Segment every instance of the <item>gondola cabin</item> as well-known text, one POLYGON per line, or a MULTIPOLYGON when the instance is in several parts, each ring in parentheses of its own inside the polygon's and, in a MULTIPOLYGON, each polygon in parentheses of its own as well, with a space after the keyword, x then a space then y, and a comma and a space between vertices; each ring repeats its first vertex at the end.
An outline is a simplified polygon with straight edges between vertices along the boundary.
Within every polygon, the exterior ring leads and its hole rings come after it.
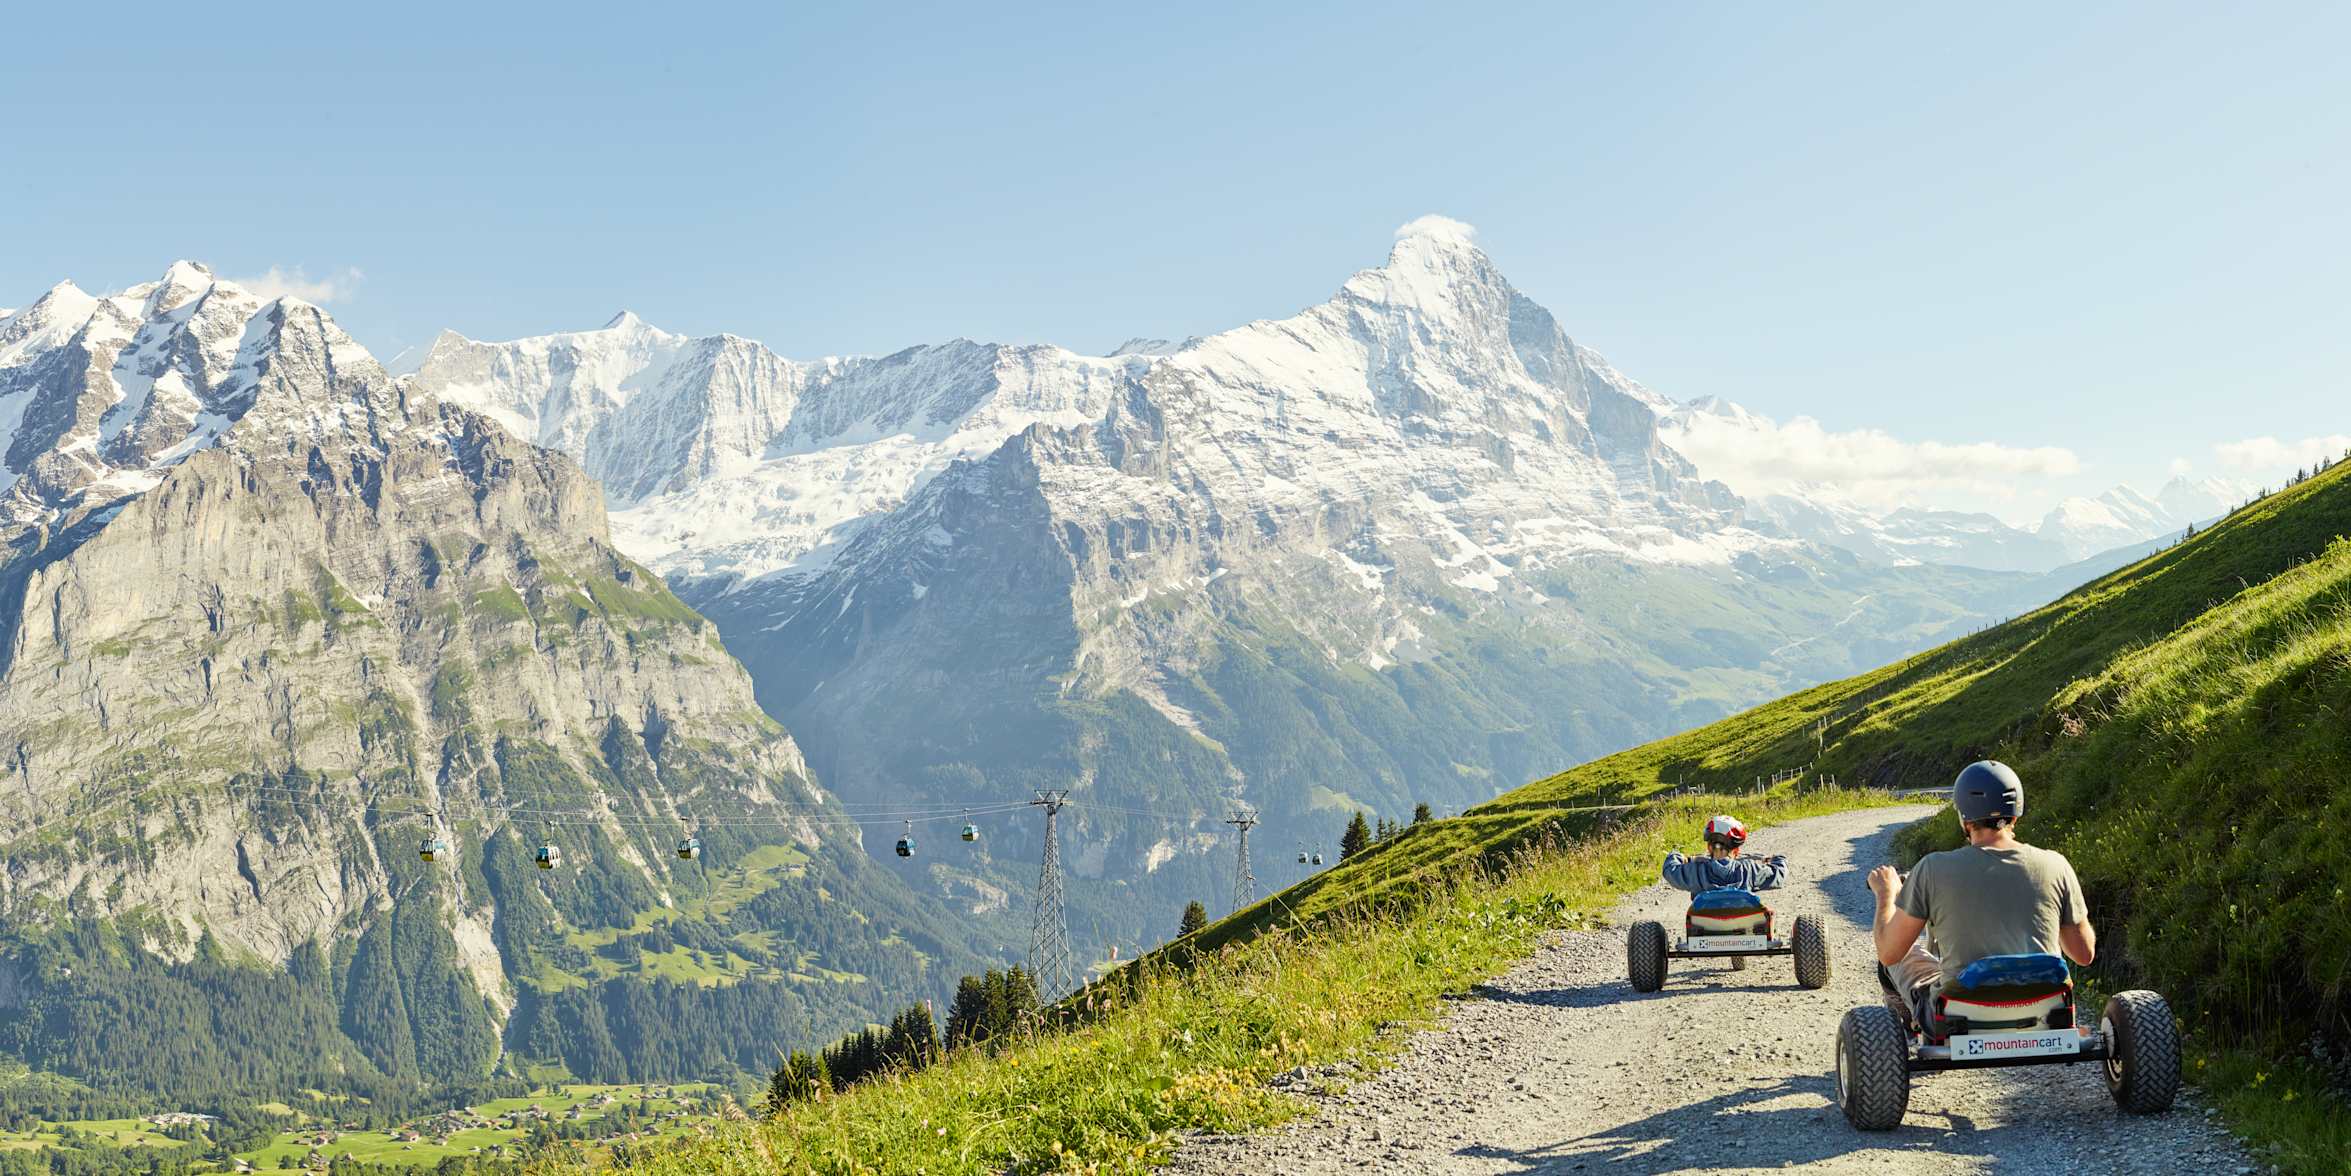
POLYGON ((895 854, 902 858, 911 858, 915 851, 915 841, 912 835, 900 837, 895 843, 895 854))
POLYGON ((553 844, 543 844, 537 849, 534 860, 537 867, 542 870, 554 870, 561 862, 560 850, 553 844))
POLYGON ((962 841, 969 843, 976 842, 981 838, 976 824, 967 824, 962 827, 960 836, 962 841))
POLYGON ((1310 859, 1308 853, 1302 850, 1298 854, 1297 858, 1298 864, 1308 864, 1310 859))
POLYGON ((446 839, 431 837, 423 840, 419 847, 420 859, 426 862, 435 862, 451 853, 451 845, 446 839))
POLYGON ((1324 864, 1324 860, 1323 855, 1319 853, 1312 854, 1311 863, 1316 866, 1320 866, 1324 864))
POLYGON ((677 848, 677 854, 679 858, 687 860, 698 859, 702 853, 702 844, 697 837, 687 837, 679 842, 677 848))

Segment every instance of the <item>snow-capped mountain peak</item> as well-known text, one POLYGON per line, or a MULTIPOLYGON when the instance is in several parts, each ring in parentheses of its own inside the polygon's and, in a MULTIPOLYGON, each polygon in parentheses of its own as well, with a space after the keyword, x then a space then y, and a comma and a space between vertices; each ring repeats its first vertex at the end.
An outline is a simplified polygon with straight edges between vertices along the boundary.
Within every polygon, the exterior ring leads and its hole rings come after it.
POLYGON ((1491 261, 1464 232, 1401 232, 1383 266, 1356 272, 1342 288, 1342 295, 1371 306, 1436 319, 1440 327, 1461 327, 1460 317, 1506 307, 1511 288, 1491 261))
POLYGON ((2199 523, 2222 515, 2254 497, 2259 488, 2250 483, 2218 477, 2192 478, 2184 476, 2174 476, 2161 487, 2155 497, 2155 503, 2174 520, 2199 523))
POLYGON ((251 380, 239 357, 248 350, 248 324, 264 305, 263 300, 192 262, 174 262, 160 278, 111 295, 93 296, 64 281, 0 326, 0 492, 0 526, 11 528, 36 522, 83 495, 133 493, 154 481, 156 469, 210 443, 250 402, 251 380))
POLYGON ((2178 533, 2192 525, 2199 525, 2224 514, 2254 495, 2254 488, 2222 478, 2191 479, 2174 476, 2152 498, 2129 486, 2118 486, 2095 497, 2070 497, 2051 509, 2035 530, 2076 557, 2178 533))
POLYGON ((216 278, 208 267, 192 261, 180 260, 171 264, 158 281, 134 286, 124 292, 124 296, 144 298, 144 318, 151 318, 172 312, 209 293, 216 284, 216 278))
POLYGON ((297 298, 264 299, 193 261, 168 266, 160 278, 108 295, 91 295, 64 281, 17 314, 0 321, 0 536, 49 525, 145 492, 190 455, 243 438, 254 443, 341 454, 380 449, 383 436, 409 418, 378 363, 319 308, 297 298))
POLYGON ((865 522, 897 507, 955 461, 981 458, 1033 427, 1106 427, 1116 406, 1144 402, 1192 417, 1186 441, 1225 455, 1215 473, 1231 502, 1351 497, 1382 459, 1420 470, 1443 500, 1461 496, 1460 478, 1514 480, 1597 536, 1620 520, 1675 533, 1719 527, 1727 495, 1703 486, 1679 457, 1655 444, 1656 412, 1667 403, 1568 338, 1547 312, 1515 290, 1459 223, 1426 217, 1400 231, 1384 265, 1354 274, 1330 299, 1284 319, 1262 321, 1175 345, 1133 341, 1108 357, 955 340, 875 358, 790 362, 746 340, 697 339, 659 357, 575 333, 486 345, 444 335, 413 378, 419 387, 493 412, 535 440, 569 450, 606 484, 626 547, 671 572, 746 577, 819 566, 865 522), (724 354, 723 364, 681 357, 724 354))

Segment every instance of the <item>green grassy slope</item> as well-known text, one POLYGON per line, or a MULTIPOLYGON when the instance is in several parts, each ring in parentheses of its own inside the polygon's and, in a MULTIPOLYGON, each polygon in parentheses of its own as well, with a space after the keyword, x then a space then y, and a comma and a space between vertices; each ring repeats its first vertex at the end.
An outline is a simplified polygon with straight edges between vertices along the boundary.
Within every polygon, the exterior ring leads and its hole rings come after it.
MULTIPOLYGON (((2351 1069, 2351 882, 2342 863, 2351 817, 2351 512, 2351 469, 2341 466, 2244 508, 2202 534, 2109 575, 2029 615, 1870 674, 1833 684, 1523 787, 1472 814, 1498 825, 1598 799, 1645 795, 1676 781, 1729 789, 1779 764, 1817 759, 1817 771, 1879 788, 1943 787, 1964 763, 1989 755, 2015 765, 2027 783, 2026 839, 2067 852, 2089 890, 2104 957, 2088 978, 2102 988, 2149 986, 2164 992, 2195 1034, 2198 1069, 2236 1124, 2270 1145, 2288 1170, 2344 1171, 2351 1133, 2340 1112, 2351 1069)), ((1904 837, 1906 856, 1959 843, 1957 823, 1947 812, 1904 837)))
MULTIPOLYGON (((2028 784, 2027 836, 2071 853, 2093 898, 2112 965, 2163 987, 2191 1018, 2247 1032, 2351 1038, 2344 987, 2351 970, 2351 903, 2345 902, 2340 833, 2351 819, 2351 542, 2351 482, 2341 468, 2257 502, 2193 539, 2108 576, 2036 612, 1894 666, 1796 695, 1724 721, 1527 786, 1478 811, 1486 816, 1548 811, 1604 795, 1643 795, 1670 779, 1729 788, 1774 763, 1815 759, 1815 724, 1826 721, 1817 767, 1846 781, 1890 789, 1943 786, 1966 761, 1992 755, 2017 766, 2028 784)), ((1957 839, 1948 816, 1911 839, 1913 852, 1957 839)))
MULTIPOLYGON (((2277 1145, 2287 1167, 2331 1171, 2322 1157, 2351 1154, 2351 1130, 2332 1121, 2312 1041, 2336 1059, 2351 1055, 2351 910, 2340 830, 2351 829, 2351 524, 2351 468, 2340 467, 2252 504, 2194 538, 2119 570, 2027 615, 1893 665, 1821 687, 1523 786, 1455 819, 1424 826, 1206 929, 1198 943, 1215 948, 1279 925, 1412 901, 1472 863, 1495 861, 1551 830, 1582 831, 1609 817, 1605 804, 1644 800, 1686 785, 1730 793, 1790 767, 1880 789, 1943 788, 1965 762, 1993 755, 2018 767, 2028 784, 2027 838, 2072 855, 2091 895, 2105 957, 2089 978, 2103 987, 2151 986, 2165 992, 2198 1035, 2201 1065, 2239 1124, 2277 1145)), ((1905 838, 1911 855, 1957 841, 1956 825, 1946 814, 1905 838)))
MULTIPOLYGON (((1710 801, 1691 799, 1653 805, 1606 834, 1563 843, 1545 838, 1523 843, 1493 870, 1457 870, 1427 887, 1416 906, 1375 912, 1329 908, 1308 927, 1287 926, 1225 950, 1196 952, 1182 969, 1160 958, 1126 964, 1119 979, 1075 1000, 1081 1023, 1067 1031, 1020 1033, 996 1049, 960 1049, 929 1070, 877 1079, 757 1124, 714 1124, 706 1137, 629 1149, 627 1169, 659 1176, 711 1173, 948 1173, 1141 1171, 1169 1157, 1185 1130, 1241 1131, 1271 1125, 1311 1108, 1300 1099, 1268 1088, 1269 1079, 1297 1068, 1375 1066, 1454 996, 1511 965, 1549 928, 1588 924, 1620 894, 1652 881, 1663 849, 1687 842, 1710 801)), ((1742 809, 1763 824, 1885 801, 1883 794, 1824 791, 1798 797, 1784 792, 1742 809)), ((578 1160, 558 1158, 536 1170, 569 1175, 582 1171, 578 1160)), ((1446 824, 1422 826, 1425 845, 1446 824)))
MULTIPOLYGON (((2351 1139, 2315 1065, 2294 1056, 2309 1033, 2344 1042, 2344 986, 2351 922, 2333 829, 2351 828, 2351 724, 2351 483, 2340 469, 2245 508, 2201 536, 2129 566, 2033 613, 1917 657, 1534 782, 1460 816, 1419 826, 1174 945, 1202 963, 1190 974, 1164 968, 1166 954, 1137 963, 1131 997, 1083 1028, 993 1054, 960 1053, 941 1067, 796 1110, 791 1116, 648 1158, 651 1171, 942 1171, 1141 1167, 1166 1154, 1176 1130, 1261 1125, 1293 1110, 1260 1084, 1288 1067, 1380 1052, 1366 1025, 1424 1015, 1436 996, 1505 965, 1540 929, 1601 909, 1606 895, 1647 879, 1655 854, 1724 800, 1663 798, 1684 785, 1739 794, 1758 777, 1797 767, 1880 788, 1943 787, 1966 761, 1992 754, 2016 764, 2028 782, 2027 836, 2075 856, 2105 940, 2094 984, 2162 988, 2198 1032, 2197 1073, 2287 1171, 2339 1171, 2351 1139)), ((1765 820, 1862 799, 1858 793, 1780 794, 1730 805, 1765 820)), ((1908 838, 1915 853, 1954 835, 1941 819, 1908 838)))

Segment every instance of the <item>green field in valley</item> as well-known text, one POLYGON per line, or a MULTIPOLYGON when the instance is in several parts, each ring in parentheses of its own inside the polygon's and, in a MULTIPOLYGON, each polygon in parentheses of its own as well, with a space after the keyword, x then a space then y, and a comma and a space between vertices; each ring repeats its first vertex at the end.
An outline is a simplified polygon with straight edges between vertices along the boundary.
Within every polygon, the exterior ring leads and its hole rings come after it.
POLYGON ((205 1116, 168 1112, 146 1117, 43 1123, 29 1130, 0 1132, 0 1151, 30 1152, 53 1148, 113 1154, 112 1168, 146 1170, 151 1158, 185 1162, 192 1171, 313 1172, 334 1163, 431 1168, 451 1159, 522 1159, 567 1154, 584 1158, 607 1155, 614 1146, 640 1145, 692 1134, 723 1118, 735 1104, 730 1093, 703 1084, 655 1084, 631 1085, 566 1084, 415 1118, 391 1128, 365 1129, 337 1119, 334 1101, 304 1100, 266 1104, 261 1109, 297 1120, 301 1126, 278 1132, 269 1142, 224 1153, 213 1135, 217 1130, 205 1116))

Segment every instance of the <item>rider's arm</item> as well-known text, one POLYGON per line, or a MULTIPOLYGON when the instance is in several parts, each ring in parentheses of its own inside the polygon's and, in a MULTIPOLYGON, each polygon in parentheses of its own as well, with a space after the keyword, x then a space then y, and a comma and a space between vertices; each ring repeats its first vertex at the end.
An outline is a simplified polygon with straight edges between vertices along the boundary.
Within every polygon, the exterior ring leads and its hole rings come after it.
POLYGON ((2096 938, 2093 926, 2086 919, 2082 922, 2061 925, 2059 931, 2060 943, 2067 957, 2078 965, 2086 967, 2094 963, 2096 954, 2096 938))
POLYGON ((1762 890, 1782 887, 1786 884, 1787 870, 1787 860, 1785 855, 1775 855, 1766 862, 1753 863, 1758 869, 1758 873, 1750 889, 1762 890))
POLYGON ((1900 910, 1891 902, 1881 897, 1873 926, 1873 936, 1877 957, 1880 963, 1889 967, 1899 964, 1907 955, 1926 925, 1924 920, 1900 910))
POLYGON ((2059 907, 2060 920, 2059 939, 2066 956, 2078 965, 2086 967, 2094 963, 2096 955, 2096 934, 2088 916, 2086 901, 2078 878, 2067 861, 2060 882, 2059 907))
POLYGON ((1668 851, 1662 870, 1662 877, 1669 884, 1684 890, 1695 890, 1686 877, 1685 858, 1677 851, 1668 851))
POLYGON ((1928 896, 1924 869, 1915 870, 1907 881, 1901 879, 1889 868, 1882 868, 1882 882, 1872 880, 1876 906, 1873 922, 1873 945, 1880 963, 1891 968, 1904 959, 1927 925, 1923 913, 1928 896))

